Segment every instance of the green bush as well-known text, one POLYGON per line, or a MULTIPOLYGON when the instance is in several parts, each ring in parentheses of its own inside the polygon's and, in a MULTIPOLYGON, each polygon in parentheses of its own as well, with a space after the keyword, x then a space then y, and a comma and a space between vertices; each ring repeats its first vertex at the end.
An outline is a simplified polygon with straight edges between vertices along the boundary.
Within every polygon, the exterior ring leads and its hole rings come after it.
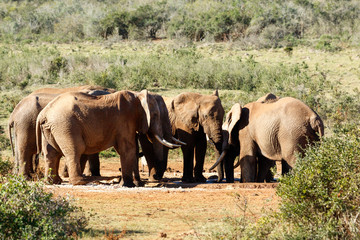
POLYGON ((348 125, 337 129, 334 137, 323 138, 321 142, 308 148, 304 156, 298 158, 295 167, 291 173, 281 178, 277 190, 277 194, 281 199, 279 211, 267 213, 255 222, 244 226, 243 222, 249 222, 249 219, 228 219, 224 222, 225 226, 235 230, 231 232, 227 231, 219 231, 213 234, 218 239, 237 239, 337 239, 360 239, 360 221, 359 217, 360 207, 360 130, 357 125, 348 125))
MULTIPOLYGON (((0 177, 3 177, 9 174, 11 171, 13 167, 13 165, 11 161, 7 160, 5 160, 1 154, 0 152, 0 177)), ((1 179, 0 181, 1 183, 1 179)))
MULTIPOLYGON (((238 41, 248 47, 280 47, 289 44, 289 40, 297 42, 301 39, 306 39, 305 43, 319 38, 325 34, 331 36, 339 36, 342 41, 357 45, 360 34, 358 26, 360 22, 359 1, 355 0, 333 0, 325 1, 303 0, 275 1, 259 0, 225 0, 221 1, 205 0, 190 1, 186 0, 173 1, 169 0, 134 1, 92 0, 81 0, 77 1, 67 0, 60 1, 32 0, 30 1, 2 1, 0 5, 0 39, 9 42, 35 42, 39 41, 52 42, 64 42, 107 39, 111 35, 120 35, 124 39, 128 38, 142 40, 149 38, 157 38, 161 31, 161 37, 168 37, 178 39, 186 39, 192 41, 238 41)), ((326 48, 329 42, 323 42, 326 48)))
POLYGON ((72 239, 77 237, 79 233, 85 230, 88 219, 85 215, 84 211, 79 207, 75 206, 73 202, 69 199, 61 197, 54 197, 52 193, 45 191, 40 183, 35 183, 27 182, 23 177, 8 177, 5 182, 0 183, 0 239, 72 239))
POLYGON ((360 236, 360 219, 357 217, 360 210, 360 147, 360 129, 351 126, 341 129, 341 133, 334 137, 324 139, 321 144, 310 148, 303 158, 299 158, 292 173, 281 179, 277 193, 282 199, 280 207, 280 215, 285 222, 290 223, 292 227, 291 232, 292 236, 306 237, 308 239, 358 239, 360 236))

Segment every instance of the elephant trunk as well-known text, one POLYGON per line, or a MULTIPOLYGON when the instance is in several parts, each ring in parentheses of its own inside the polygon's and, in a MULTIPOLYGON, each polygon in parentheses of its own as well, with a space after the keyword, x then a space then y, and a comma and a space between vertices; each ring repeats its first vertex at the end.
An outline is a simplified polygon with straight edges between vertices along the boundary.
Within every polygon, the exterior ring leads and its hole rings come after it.
POLYGON ((154 153, 156 161, 155 164, 155 171, 151 171, 150 174, 150 178, 152 178, 156 180, 161 180, 163 176, 167 166, 167 157, 164 157, 164 152, 165 152, 169 151, 161 145, 161 143, 155 141, 153 144, 154 153))

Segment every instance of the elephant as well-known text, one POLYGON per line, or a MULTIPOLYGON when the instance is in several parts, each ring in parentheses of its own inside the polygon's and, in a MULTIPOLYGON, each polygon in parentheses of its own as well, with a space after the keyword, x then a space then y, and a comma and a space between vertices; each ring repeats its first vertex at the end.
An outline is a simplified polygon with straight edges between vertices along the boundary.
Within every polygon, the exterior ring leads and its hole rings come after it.
MULTIPOLYGON (((50 170, 54 176, 51 181, 56 184, 60 184, 62 180, 58 174, 59 158, 64 154, 69 173, 69 182, 74 185, 80 185, 88 183, 82 175, 80 159, 83 154, 87 155, 96 153, 113 146, 120 156, 122 176, 120 186, 134 187, 133 175, 136 171, 138 146, 137 141, 137 133, 146 135, 152 142, 157 141, 168 147, 179 147, 163 138, 158 104, 152 95, 148 94, 146 89, 139 93, 128 91, 121 91, 101 96, 92 96, 85 93, 77 92, 64 93, 53 100, 38 114, 36 125, 36 131, 38 152, 43 151, 45 162, 45 178, 50 179, 50 170)), ((153 163, 157 176, 162 176, 164 170, 160 167, 162 163, 153 163)), ((162 148, 157 148, 155 154, 157 159, 162 159, 162 148)))
MULTIPOLYGON (((142 153, 146 159, 149 171, 149 180, 152 181, 161 179, 163 175, 155 175, 155 169, 153 163, 158 162, 156 161, 163 163, 160 167, 161 169, 161 173, 165 172, 167 167, 168 153, 169 148, 161 144, 157 141, 151 142, 145 134, 138 134, 138 139, 140 143, 142 149, 142 153), (158 148, 162 148, 163 153, 162 155, 162 159, 158 160, 157 161, 155 151, 156 152, 158 148)), ((149 93, 154 97, 157 102, 160 112, 160 117, 161 125, 165 139, 171 139, 176 143, 181 145, 185 145, 187 144, 173 137, 171 131, 171 126, 169 118, 168 110, 165 102, 162 96, 153 93, 149 93)))
POLYGON ((207 136, 214 143, 217 155, 221 154, 223 141, 222 132, 222 124, 225 113, 217 90, 211 95, 204 95, 197 93, 188 92, 177 95, 174 99, 166 101, 169 114, 170 121, 172 128, 172 135, 187 145, 180 146, 183 154, 183 175, 181 180, 185 183, 198 182, 206 182, 207 179, 203 176, 204 162, 207 145, 207 136), (194 168, 194 153, 196 163, 194 168))
MULTIPOLYGON (((69 91, 82 91, 94 95, 98 95, 107 94, 111 92, 115 92, 115 90, 96 86, 82 86, 70 88, 60 89, 45 88, 37 90, 21 100, 14 109, 9 118, 8 125, 9 136, 12 150, 15 157, 15 164, 14 173, 17 174, 23 175, 28 178, 31 178, 31 174, 36 170, 38 159, 35 134, 36 119, 41 110, 52 100, 60 94, 69 91), (14 129, 14 134, 15 144, 13 144, 12 133, 12 129, 14 129), (35 163, 33 168, 33 159, 35 163)), ((96 165, 98 161, 98 156, 91 156, 90 166, 92 175, 101 175, 96 169, 96 165)))
POLYGON ((224 145, 222 155, 210 169, 215 168, 219 163, 224 162, 227 182, 234 182, 234 160, 239 154, 239 163, 241 167, 241 182, 263 182, 268 174, 270 167, 274 165, 275 161, 283 161, 283 167, 293 168, 296 161, 296 154, 303 154, 304 150, 306 146, 320 140, 324 133, 324 127, 323 122, 317 113, 300 100, 290 97, 279 98, 272 94, 268 94, 257 101, 249 103, 242 108, 238 102, 232 106, 231 110, 227 113, 223 128, 224 145))

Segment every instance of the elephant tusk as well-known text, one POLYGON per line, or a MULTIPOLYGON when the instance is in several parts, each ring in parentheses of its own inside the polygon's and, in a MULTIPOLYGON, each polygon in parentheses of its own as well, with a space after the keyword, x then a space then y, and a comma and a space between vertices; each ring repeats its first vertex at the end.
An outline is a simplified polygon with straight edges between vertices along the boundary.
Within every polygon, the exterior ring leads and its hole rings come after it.
POLYGON ((221 154, 217 161, 209 170, 210 172, 212 170, 219 165, 219 163, 223 160, 225 156, 227 151, 225 149, 221 154))
POLYGON ((234 166, 234 169, 240 165, 240 163, 239 158, 237 162, 234 166))
POLYGON ((159 136, 155 134, 154 136, 156 139, 157 140, 162 144, 167 147, 172 148, 182 147, 180 146, 182 145, 174 144, 169 142, 164 139, 160 138, 159 136))
POLYGON ((188 145, 184 142, 183 142, 178 139, 174 137, 172 137, 172 139, 173 141, 182 145, 188 145))
POLYGON ((154 143, 153 142, 148 134, 146 134, 147 138, 150 143, 154 143))

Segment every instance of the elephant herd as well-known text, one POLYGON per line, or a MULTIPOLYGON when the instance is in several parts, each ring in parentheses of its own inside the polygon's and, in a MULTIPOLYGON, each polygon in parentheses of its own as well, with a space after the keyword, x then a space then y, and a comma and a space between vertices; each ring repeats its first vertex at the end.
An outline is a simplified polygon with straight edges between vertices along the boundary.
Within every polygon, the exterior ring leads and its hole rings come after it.
POLYGON ((270 169, 277 161, 281 161, 283 174, 289 171, 295 164, 297 154, 302 153, 307 145, 319 140, 324 133, 323 123, 319 115, 301 101, 290 97, 279 98, 271 93, 242 107, 237 102, 226 115, 225 122, 223 122, 225 114, 217 91, 210 95, 187 92, 170 99, 144 90, 140 92, 130 91, 121 91, 95 86, 81 86, 63 89, 43 88, 35 91, 20 101, 10 116, 8 125, 11 145, 15 159, 15 172, 30 179, 38 164, 38 154, 42 152, 45 164, 45 177, 50 183, 60 184, 62 180, 59 174, 59 163, 61 156, 66 160, 62 175, 69 175, 69 182, 74 185, 86 184, 87 180, 83 176, 86 161, 88 160, 92 176, 100 176, 99 152, 113 147, 120 156, 122 178, 120 185, 129 187, 142 186, 138 166, 139 151, 140 146, 148 164, 150 180, 161 180, 166 169, 169 149, 180 147, 183 154, 183 173, 182 182, 207 182, 203 175, 204 162, 208 140, 214 143, 217 161, 210 169, 217 167, 219 183, 226 177, 226 182, 234 182, 234 167, 241 166, 241 182, 263 182, 268 179, 270 169), (239 162, 234 166, 235 159, 239 155, 239 162))

